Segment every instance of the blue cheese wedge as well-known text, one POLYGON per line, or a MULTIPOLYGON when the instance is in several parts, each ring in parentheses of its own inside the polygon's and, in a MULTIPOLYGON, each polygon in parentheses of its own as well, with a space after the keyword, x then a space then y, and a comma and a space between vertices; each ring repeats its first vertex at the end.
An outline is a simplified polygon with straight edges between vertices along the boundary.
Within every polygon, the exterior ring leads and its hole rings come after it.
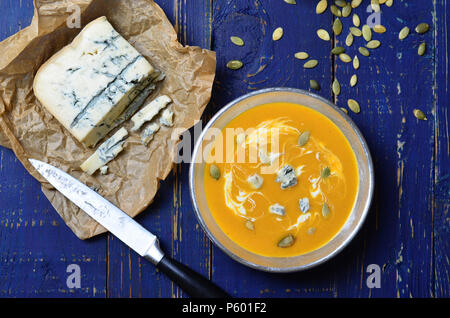
POLYGON ((159 122, 160 120, 160 124, 167 127, 172 127, 173 125, 173 118, 174 114, 173 111, 167 108, 163 110, 159 122))
POLYGON ((281 188, 284 189, 294 186, 297 184, 297 178, 296 173, 293 167, 289 165, 285 165, 278 171, 277 175, 276 182, 281 183, 281 188))
POLYGON ((125 140, 128 136, 128 132, 125 128, 121 128, 111 137, 98 147, 98 149, 80 166, 83 171, 90 175, 94 174, 97 170, 101 168, 114 159, 123 149, 123 145, 125 140))
POLYGON ((141 141, 144 145, 148 145, 149 144, 151 140, 153 140, 155 133, 160 129, 160 125, 157 123, 152 122, 144 128, 141 134, 141 141))
POLYGON ((307 213, 310 209, 310 204, 309 199, 305 197, 299 200, 299 206, 302 213, 307 213))
POLYGON ((277 203, 274 203, 276 204, 270 206, 269 209, 270 213, 279 215, 280 216, 284 216, 285 214, 285 210, 284 206, 281 205, 277 203))
POLYGON ((133 128, 132 126, 131 131, 136 131, 140 129, 145 123, 150 121, 163 109, 170 103, 172 102, 171 98, 166 95, 163 95, 158 97, 145 106, 136 113, 131 119, 133 123, 133 128))
POLYGON ((253 189, 257 189, 261 188, 261 187, 263 183, 263 178, 259 175, 255 173, 256 174, 252 174, 254 175, 249 176, 247 180, 249 184, 250 184, 253 189))
POLYGON ((78 140, 88 146, 93 146, 115 127, 114 122, 140 93, 153 81, 159 79, 161 74, 155 70, 151 64, 115 30, 105 17, 100 17, 87 25, 70 44, 62 49, 41 66, 35 77, 33 87, 35 95, 46 109, 78 140))

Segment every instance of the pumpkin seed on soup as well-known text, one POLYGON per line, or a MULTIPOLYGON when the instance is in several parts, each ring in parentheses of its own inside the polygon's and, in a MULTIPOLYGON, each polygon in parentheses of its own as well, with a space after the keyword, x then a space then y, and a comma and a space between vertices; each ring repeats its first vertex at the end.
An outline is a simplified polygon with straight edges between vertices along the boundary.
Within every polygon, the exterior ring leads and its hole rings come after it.
POLYGON ((217 180, 219 179, 221 174, 220 171, 219 167, 213 164, 210 167, 210 176, 215 179, 217 180))
POLYGON ((248 229, 253 231, 255 229, 254 222, 253 222, 249 220, 248 219, 245 223, 245 227, 248 229))
POLYGON ((299 137, 298 141, 298 145, 302 147, 308 142, 310 137, 310 132, 308 131, 306 131, 302 133, 299 137))
POLYGON ((278 242, 277 246, 282 248, 286 248, 292 246, 294 243, 295 239, 293 235, 291 234, 288 235, 284 237, 278 242))
POLYGON ((331 173, 330 169, 328 168, 330 167, 325 167, 322 171, 321 173, 321 177, 324 178, 324 179, 329 177, 331 173))
POLYGON ((328 205, 326 204, 328 203, 324 203, 322 207, 322 214, 324 217, 328 217, 330 213, 330 210, 328 205))

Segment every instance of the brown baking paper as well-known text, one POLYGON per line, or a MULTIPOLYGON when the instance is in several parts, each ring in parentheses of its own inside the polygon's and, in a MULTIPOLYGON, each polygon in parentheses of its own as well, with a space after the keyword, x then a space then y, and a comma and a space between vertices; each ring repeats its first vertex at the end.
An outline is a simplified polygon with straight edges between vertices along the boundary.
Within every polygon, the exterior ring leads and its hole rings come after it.
MULTIPOLYGON (((190 128, 199 119, 210 98, 216 63, 215 53, 195 47, 183 46, 178 42, 176 33, 161 8, 151 0, 35 0, 35 12, 31 25, 0 43, 0 132, 0 143, 4 146, 11 148, 28 171, 41 182, 43 192, 66 223, 80 239, 85 239, 106 231, 102 227, 53 188, 36 172, 27 159, 32 158, 47 162, 62 169, 89 186, 97 188, 101 195, 133 217, 145 209, 152 201, 159 186, 159 181, 165 179, 172 169, 180 129, 177 129, 176 139, 171 135, 175 128, 190 128), (157 85, 157 89, 148 100, 165 93, 173 99, 174 127, 170 128, 162 127, 148 147, 141 145, 139 134, 132 134, 127 140, 124 151, 109 164, 109 174, 89 176, 78 167, 94 152, 77 141, 50 113, 46 111, 35 97, 32 90, 33 78, 40 66, 49 58, 72 40, 81 29, 68 27, 67 20, 74 12, 74 5, 81 9, 81 27, 98 17, 105 15, 116 30, 130 42, 152 65, 166 74, 165 80, 157 85)), ((124 126, 130 128, 129 123, 124 126)))

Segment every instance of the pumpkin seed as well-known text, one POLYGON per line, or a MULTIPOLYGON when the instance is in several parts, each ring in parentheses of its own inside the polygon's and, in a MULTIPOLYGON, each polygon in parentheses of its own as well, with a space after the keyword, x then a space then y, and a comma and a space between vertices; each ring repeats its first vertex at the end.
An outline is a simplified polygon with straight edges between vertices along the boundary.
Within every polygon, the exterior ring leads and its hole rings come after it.
POLYGON ((378 48, 381 44, 381 42, 377 40, 373 40, 369 41, 366 45, 366 47, 370 49, 374 49, 378 48))
POLYGON ((336 35, 340 35, 342 32, 343 27, 342 23, 339 18, 336 18, 336 19, 333 24, 333 31, 336 35))
POLYGON ((303 132, 300 136, 299 135, 298 144, 301 148, 302 147, 308 142, 310 137, 310 132, 308 131, 303 132))
POLYGON ((319 38, 325 41, 329 41, 330 40, 330 36, 328 32, 329 31, 327 31, 323 29, 319 29, 318 31, 317 29, 317 34, 319 38))
POLYGON ((352 35, 355 36, 359 37, 362 36, 362 32, 359 28, 355 27, 350 27, 349 29, 352 35))
POLYGON ((350 110, 351 110, 355 113, 357 114, 360 113, 360 107, 358 102, 352 99, 348 99, 347 103, 350 110))
POLYGON ((294 54, 295 58, 302 60, 304 60, 308 58, 309 56, 309 54, 305 52, 298 52, 294 54))
POLYGON ((328 205, 326 204, 328 203, 324 203, 322 207, 322 214, 324 217, 328 217, 330 213, 330 210, 328 205))
POLYGON ((356 86, 358 79, 356 74, 352 75, 352 76, 350 80, 350 84, 352 88, 353 87, 356 86))
POLYGON ((351 6, 353 7, 351 8, 357 8, 362 2, 362 0, 352 0, 351 6))
POLYGON ((231 36, 230 39, 232 43, 238 46, 244 46, 244 41, 239 37, 235 36, 231 36))
POLYGON ((364 25, 362 28, 362 33, 363 37, 367 42, 371 41, 372 37, 372 33, 371 29, 368 25, 364 25))
POLYGON ((373 31, 377 33, 382 34, 386 32, 386 28, 382 25, 376 25, 373 27, 373 31))
POLYGON ((333 82, 332 86, 332 90, 335 95, 337 96, 339 95, 341 91, 341 87, 339 82, 336 78, 333 82))
POLYGON ((420 23, 420 24, 416 26, 415 31, 419 34, 421 34, 426 33, 429 29, 430 28, 429 24, 425 23, 420 23))
POLYGON ((345 43, 349 48, 352 44, 353 44, 354 40, 353 34, 351 33, 349 33, 346 38, 345 43))
POLYGON ((348 4, 344 7, 343 7, 342 11, 342 15, 343 17, 347 17, 351 14, 352 10, 352 8, 350 4, 348 4))
POLYGON ((353 66, 355 70, 359 69, 360 65, 360 63, 359 59, 357 55, 355 55, 353 61, 353 66))
POLYGON ((346 63, 350 63, 352 60, 352 58, 347 54, 343 53, 339 55, 339 59, 340 58, 342 62, 346 63))
POLYGON ((252 221, 248 220, 245 222, 245 227, 248 229, 253 231, 255 228, 254 223, 252 221))
POLYGON ((281 27, 279 27, 275 29, 273 33, 272 38, 275 41, 277 41, 281 39, 283 35, 283 28, 281 27))
POLYGON ((342 14, 340 9, 335 5, 331 5, 330 8, 331 11, 333 15, 337 16, 338 17, 342 17, 342 14))
POLYGON ((352 17, 352 21, 355 27, 359 27, 361 22, 359 17, 355 12, 352 17))
POLYGON ((242 68, 243 64, 242 61, 238 60, 232 60, 228 62, 226 66, 228 66, 226 67, 233 70, 237 70, 241 68, 242 68))
POLYGON ((318 65, 318 61, 314 59, 312 59, 308 61, 303 65, 304 68, 309 69, 316 67, 318 65))
POLYGON ((337 55, 344 53, 346 52, 344 51, 346 51, 344 47, 336 47, 332 49, 331 52, 332 54, 337 55))
POLYGON ((379 0, 379 4, 383 4, 388 0, 379 0))
POLYGON ((321 88, 319 83, 315 80, 310 80, 310 87, 315 90, 319 91, 320 89, 321 88))
POLYGON ((325 167, 322 171, 321 173, 321 177, 325 179, 326 178, 327 178, 331 175, 331 171, 330 171, 329 167, 325 167))
POLYGON ((220 171, 219 167, 213 164, 210 167, 210 176, 215 179, 217 180, 219 179, 221 174, 220 171))
POLYGON ((378 0, 371 0, 371 7, 373 11, 377 13, 378 12, 380 11, 380 5, 378 0))
POLYGON ((345 114, 349 114, 348 113, 347 109, 346 109, 342 107, 340 108, 345 114))
POLYGON ((346 6, 347 4, 348 3, 344 0, 334 0, 334 3, 338 6, 342 8, 346 6))
POLYGON ((291 234, 288 235, 284 237, 278 242, 277 246, 281 248, 285 248, 289 247, 293 245, 295 240, 294 236, 291 234))
POLYGON ((284 2, 288 4, 292 4, 295 5, 296 4, 296 0, 284 0, 284 2))
POLYGON ((414 109, 413 112, 415 117, 420 120, 427 120, 427 119, 426 115, 422 111, 418 109, 414 109))
POLYGON ((316 228, 312 227, 310 227, 309 229, 308 227, 307 234, 311 235, 315 234, 316 230, 316 228))
POLYGON ((405 26, 404 29, 403 27, 399 33, 399 39, 402 40, 404 39, 409 35, 410 31, 409 27, 405 26))
POLYGON ((367 48, 363 47, 359 47, 358 49, 361 55, 362 53, 362 55, 367 57, 370 56, 370 53, 367 48))
POLYGON ((419 56, 423 56, 426 52, 427 46, 425 42, 424 42, 420 44, 418 50, 418 54, 419 56))
POLYGON ((385 6, 391 7, 393 4, 393 0, 387 0, 385 4, 387 5, 385 6))
POLYGON ((322 14, 326 10, 328 5, 327 0, 323 0, 319 1, 319 2, 316 7, 316 13, 318 14, 322 14))

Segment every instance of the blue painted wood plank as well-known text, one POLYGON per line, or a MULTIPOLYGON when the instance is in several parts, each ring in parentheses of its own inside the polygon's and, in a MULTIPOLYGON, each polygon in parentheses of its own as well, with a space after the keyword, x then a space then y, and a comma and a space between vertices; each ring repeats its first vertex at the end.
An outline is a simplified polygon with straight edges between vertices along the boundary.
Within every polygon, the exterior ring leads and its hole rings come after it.
POLYGON ((434 297, 450 297, 449 285, 450 287, 449 271, 450 267, 449 256, 450 227, 448 214, 450 209, 450 101, 449 97, 450 93, 449 86, 450 80, 449 76, 450 42, 449 22, 450 12, 450 6, 446 0, 440 0, 435 2, 435 10, 436 14, 434 22, 435 28, 435 53, 436 63, 435 67, 436 77, 434 94, 436 98, 434 105, 436 131, 435 135, 436 141, 434 181, 434 233, 434 276, 435 282, 434 297))

